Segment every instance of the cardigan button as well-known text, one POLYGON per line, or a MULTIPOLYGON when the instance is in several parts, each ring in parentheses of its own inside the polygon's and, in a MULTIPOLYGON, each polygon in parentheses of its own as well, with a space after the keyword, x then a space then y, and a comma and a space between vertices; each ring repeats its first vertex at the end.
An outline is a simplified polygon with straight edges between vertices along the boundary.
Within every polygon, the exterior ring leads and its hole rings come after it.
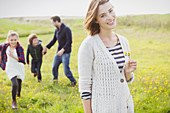
POLYGON ((124 79, 120 79, 120 82, 123 83, 124 81, 124 79))

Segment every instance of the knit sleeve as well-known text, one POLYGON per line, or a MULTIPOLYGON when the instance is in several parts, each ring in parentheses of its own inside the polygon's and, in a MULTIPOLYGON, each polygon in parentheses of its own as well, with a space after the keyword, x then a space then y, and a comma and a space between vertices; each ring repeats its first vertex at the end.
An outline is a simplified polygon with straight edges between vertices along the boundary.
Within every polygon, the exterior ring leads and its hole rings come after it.
POLYGON ((79 91, 80 93, 87 92, 91 93, 92 76, 92 72, 93 60, 93 52, 92 48, 90 44, 86 43, 86 41, 83 41, 83 42, 80 47, 78 53, 78 64, 79 80, 79 91))

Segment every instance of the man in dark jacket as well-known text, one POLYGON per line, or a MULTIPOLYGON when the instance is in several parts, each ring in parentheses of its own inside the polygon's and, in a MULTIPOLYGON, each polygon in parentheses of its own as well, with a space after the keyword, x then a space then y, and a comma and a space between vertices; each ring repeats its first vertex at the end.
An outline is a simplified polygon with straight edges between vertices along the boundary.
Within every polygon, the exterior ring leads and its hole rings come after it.
POLYGON ((57 40, 58 40, 58 49, 56 54, 54 58, 53 64, 52 71, 54 77, 53 78, 54 81, 57 81, 58 79, 58 72, 59 66, 62 62, 63 64, 64 72, 66 76, 70 79, 72 87, 73 85, 73 88, 76 84, 76 81, 74 77, 73 76, 72 72, 70 70, 69 64, 71 49, 72 40, 72 36, 71 29, 63 23, 62 24, 61 20, 59 16, 53 16, 52 18, 51 16, 51 21, 56 28, 53 39, 51 40, 49 44, 46 45, 43 49, 43 53, 44 55, 47 51, 47 47, 49 49, 54 45, 57 40))

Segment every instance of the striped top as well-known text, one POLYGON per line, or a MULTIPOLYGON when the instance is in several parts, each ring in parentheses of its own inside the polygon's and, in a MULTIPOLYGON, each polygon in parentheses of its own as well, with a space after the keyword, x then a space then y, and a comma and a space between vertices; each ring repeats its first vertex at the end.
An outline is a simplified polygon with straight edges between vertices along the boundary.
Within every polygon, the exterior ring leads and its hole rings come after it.
POLYGON ((123 68, 123 67, 125 63, 125 59, 124 54, 120 43, 118 40, 118 43, 113 47, 107 47, 107 48, 113 57, 116 61, 117 64, 120 71, 121 73, 123 68))
MULTIPOLYGON (((108 50, 116 61, 116 62, 121 73, 122 73, 122 70, 125 63, 125 59, 124 55, 123 50, 119 41, 118 42, 114 47, 107 47, 108 50)), ((81 95, 81 99, 84 99, 82 100, 86 99, 90 99, 91 97, 91 93, 89 92, 83 92, 81 95)))

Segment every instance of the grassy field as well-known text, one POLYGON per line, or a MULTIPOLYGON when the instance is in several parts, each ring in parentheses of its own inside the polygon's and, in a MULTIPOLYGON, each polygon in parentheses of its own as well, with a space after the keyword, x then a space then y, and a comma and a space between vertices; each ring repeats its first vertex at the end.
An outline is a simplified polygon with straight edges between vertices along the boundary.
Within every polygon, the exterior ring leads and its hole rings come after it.
MULTIPOLYGON (((169 72, 170 64, 170 24, 169 17, 170 19, 170 14, 166 15, 148 15, 119 17, 117 21, 118 24, 116 29, 113 31, 124 36, 128 39, 131 47, 132 58, 138 61, 138 68, 135 72, 135 79, 133 83, 129 85, 133 97, 135 108, 135 113, 170 113, 170 76, 169 72)), ((42 71, 42 83, 40 84, 37 83, 37 78, 34 78, 30 70, 25 67, 26 74, 23 83, 21 97, 17 99, 19 108, 16 112, 11 109, 11 82, 6 75, 5 71, 0 70, 0 113, 68 113, 83 113, 83 107, 78 90, 78 86, 72 88, 69 81, 64 74, 63 69, 61 64, 59 71, 59 80, 58 84, 53 84, 52 81, 53 76, 51 69, 54 56, 56 52, 57 46, 57 42, 47 53, 43 58, 42 71)), ((12 29, 17 31, 20 35, 20 42, 24 48, 26 54, 26 48, 28 43, 27 38, 28 34, 33 33, 37 33, 39 38, 43 41, 42 45, 44 46, 52 39, 54 30, 55 28, 50 24, 50 20, 29 20, 19 19, 13 18, 15 19, 0 19, 0 43, 4 43, 8 31, 12 29)), ((79 77, 77 67, 77 55, 78 49, 83 39, 87 36, 87 32, 82 28, 83 20, 62 20, 72 29, 73 39, 72 50, 70 63, 70 67, 77 81, 79 77)))

